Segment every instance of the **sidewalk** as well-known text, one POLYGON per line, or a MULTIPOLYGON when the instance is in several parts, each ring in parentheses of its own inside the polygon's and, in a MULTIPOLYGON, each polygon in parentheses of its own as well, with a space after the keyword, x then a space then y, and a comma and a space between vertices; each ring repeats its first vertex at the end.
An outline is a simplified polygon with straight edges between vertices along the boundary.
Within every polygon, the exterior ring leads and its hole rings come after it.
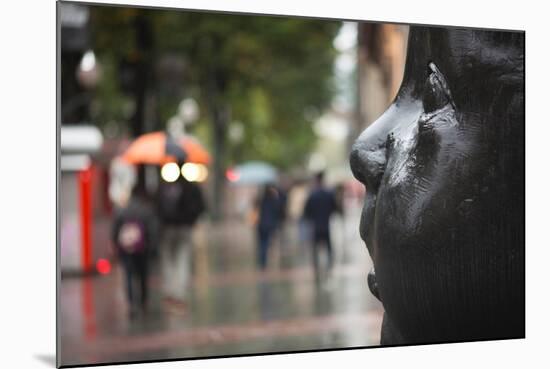
POLYGON ((129 321, 124 295, 122 269, 116 266, 108 276, 63 280, 60 287, 61 304, 60 308, 61 356, 63 365, 76 364, 198 357, 367 346, 378 345, 382 311, 381 304, 369 293, 366 278, 370 265, 370 258, 358 235, 358 209, 347 217, 344 228, 336 219, 333 225, 333 235, 337 264, 329 281, 320 286, 316 286, 309 260, 309 250, 288 238, 286 244, 274 243, 268 270, 263 273, 256 270, 254 232, 244 224, 232 221, 214 227, 199 229, 196 233, 193 258, 193 280, 188 314, 181 316, 164 313, 160 303, 160 281, 157 271, 153 270, 151 278, 151 308, 148 315, 129 321))

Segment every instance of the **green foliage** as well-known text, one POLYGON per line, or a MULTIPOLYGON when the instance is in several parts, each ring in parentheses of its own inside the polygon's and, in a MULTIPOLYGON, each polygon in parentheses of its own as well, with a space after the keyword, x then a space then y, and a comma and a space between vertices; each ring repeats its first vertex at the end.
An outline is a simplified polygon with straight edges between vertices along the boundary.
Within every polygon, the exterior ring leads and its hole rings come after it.
POLYGON ((121 93, 120 89, 117 82, 117 73, 113 58, 106 55, 99 60, 101 67, 101 83, 99 83, 95 92, 98 98, 94 99, 90 107, 91 118, 97 125, 101 127, 108 123, 114 123, 127 121, 130 118, 134 108, 134 102, 128 97, 121 93))
POLYGON ((157 115, 161 121, 158 126, 164 126, 164 122, 177 111, 177 106, 183 97, 192 96, 199 101, 202 119, 190 129, 212 146, 212 106, 219 103, 230 107, 232 122, 240 121, 244 129, 241 140, 228 141, 226 166, 247 160, 265 160, 283 168, 300 162, 312 148, 315 140, 310 120, 306 119, 306 111, 323 111, 333 95, 332 71, 335 54, 332 44, 341 22, 321 20, 205 13, 101 7, 92 7, 92 22, 94 47, 106 71, 96 93, 100 108, 96 116, 100 120, 112 114, 114 119, 124 119, 123 114, 114 107, 125 99, 112 72, 120 59, 132 60, 143 56, 137 46, 134 24, 137 16, 147 20, 152 34, 152 53, 155 63, 168 55, 181 61, 184 66, 183 76, 166 80, 156 75, 153 91, 156 95, 157 115), (167 84, 176 84, 179 88, 165 88, 167 84))

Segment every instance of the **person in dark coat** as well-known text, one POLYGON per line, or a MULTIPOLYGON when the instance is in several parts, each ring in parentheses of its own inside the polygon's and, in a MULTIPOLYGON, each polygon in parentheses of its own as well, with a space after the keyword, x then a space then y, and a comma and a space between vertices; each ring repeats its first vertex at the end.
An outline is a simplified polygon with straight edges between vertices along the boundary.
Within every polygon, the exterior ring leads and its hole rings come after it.
POLYGON ((138 185, 134 188, 126 206, 117 210, 114 217, 111 237, 119 258, 124 268, 126 283, 126 294, 131 316, 135 315, 139 309, 146 311, 148 292, 148 277, 150 253, 157 242, 157 220, 153 209, 148 202, 144 188, 138 185), (139 297, 135 294, 139 291, 139 297))
POLYGON ((267 265, 268 250, 274 233, 279 226, 281 215, 281 210, 280 196, 279 192, 275 186, 271 184, 267 184, 264 188, 260 197, 257 201, 258 217, 257 227, 258 237, 258 262, 261 269, 264 270, 267 265))
POLYGON ((161 181, 157 197, 158 212, 162 227, 162 239, 159 252, 162 277, 163 300, 167 308, 172 312, 185 313, 187 309, 187 298, 191 275, 192 253, 192 228, 206 208, 201 189, 197 184, 188 181, 181 175, 175 182, 161 181))
POLYGON ((324 174, 325 173, 321 172, 316 175, 315 184, 305 203, 304 213, 304 217, 309 223, 312 228, 312 249, 316 280, 319 280, 319 268, 318 257, 321 243, 325 245, 328 256, 328 269, 331 270, 333 263, 333 256, 330 229, 330 217, 338 208, 335 194, 323 186, 324 174))

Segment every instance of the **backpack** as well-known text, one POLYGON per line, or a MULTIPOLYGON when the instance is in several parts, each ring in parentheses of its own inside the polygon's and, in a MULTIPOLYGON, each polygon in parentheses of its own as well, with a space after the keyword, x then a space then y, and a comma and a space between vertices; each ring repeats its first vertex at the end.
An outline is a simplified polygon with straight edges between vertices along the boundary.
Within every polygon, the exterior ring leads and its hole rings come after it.
POLYGON ((118 244, 122 251, 126 254, 131 254, 142 253, 145 249, 145 226, 142 221, 134 220, 127 220, 122 223, 119 230, 117 238, 118 244))
POLYGON ((174 224, 178 224, 193 225, 205 209, 204 202, 200 188, 195 183, 187 182, 174 182, 176 183, 164 184, 160 192, 160 198, 158 199, 159 211, 161 218, 166 222, 174 224))
POLYGON ((184 211, 182 215, 182 220, 184 224, 189 225, 193 225, 204 211, 205 207, 203 198, 202 193, 198 185, 194 183, 188 183, 182 198, 184 205, 184 211))
POLYGON ((181 200, 183 189, 179 182, 174 183, 164 184, 160 193, 159 203, 160 211, 162 218, 166 220, 172 221, 180 219, 181 207, 181 200))

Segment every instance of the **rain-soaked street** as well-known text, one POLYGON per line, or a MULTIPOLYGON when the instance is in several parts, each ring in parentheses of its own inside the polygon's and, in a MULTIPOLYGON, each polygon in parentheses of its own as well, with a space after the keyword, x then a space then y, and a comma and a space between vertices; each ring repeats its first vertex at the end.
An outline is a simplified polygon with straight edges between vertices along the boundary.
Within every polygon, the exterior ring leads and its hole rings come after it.
POLYGON ((161 301, 159 272, 155 262, 150 278, 150 305, 147 313, 130 319, 125 301, 122 269, 116 264, 108 275, 83 278, 63 278, 59 287, 60 303, 61 362, 65 365, 108 362, 200 357, 367 346, 378 345, 382 311, 382 306, 368 291, 366 277, 371 265, 370 258, 358 235, 359 205, 348 207, 345 222, 340 216, 334 217, 331 227, 336 262, 332 273, 318 285, 315 281, 309 248, 297 241, 296 226, 288 225, 284 237, 275 239, 270 251, 268 267, 264 273, 256 269, 255 234, 253 228, 239 220, 229 220, 215 226, 205 223, 200 223, 194 233, 193 260, 193 280, 189 297, 189 307, 183 315, 165 311, 161 301))

